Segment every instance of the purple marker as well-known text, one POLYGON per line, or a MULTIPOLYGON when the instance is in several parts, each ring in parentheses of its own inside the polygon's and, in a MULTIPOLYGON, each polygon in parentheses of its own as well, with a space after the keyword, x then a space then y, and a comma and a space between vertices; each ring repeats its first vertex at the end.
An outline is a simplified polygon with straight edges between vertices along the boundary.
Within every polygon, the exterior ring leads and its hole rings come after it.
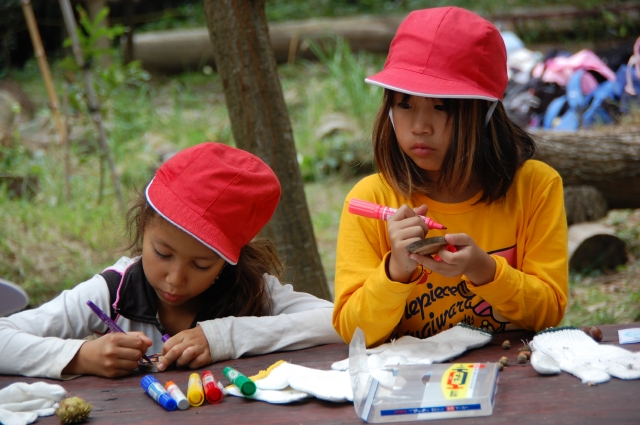
POLYGON ((172 337, 168 334, 164 334, 162 337, 162 341, 165 342, 172 337))
MULTIPOLYGON (((93 311, 106 325, 113 333, 122 333, 127 334, 118 325, 97 306, 93 302, 89 300, 87 304, 93 311)), ((150 363, 152 362, 150 358, 143 354, 143 358, 150 363)))

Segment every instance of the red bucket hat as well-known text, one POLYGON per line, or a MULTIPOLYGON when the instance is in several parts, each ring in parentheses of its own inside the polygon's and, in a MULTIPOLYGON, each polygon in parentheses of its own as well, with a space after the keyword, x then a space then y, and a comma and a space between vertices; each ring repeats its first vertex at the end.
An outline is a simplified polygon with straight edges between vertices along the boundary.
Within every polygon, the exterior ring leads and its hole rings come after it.
POLYGON ((231 264, 237 264, 241 248, 253 239, 271 218, 280 199, 281 187, 275 174, 260 158, 248 152, 218 143, 202 143, 179 152, 161 166, 146 190, 146 197, 149 203, 160 215, 210 248, 231 264))
POLYGON ((366 82, 403 93, 426 97, 486 99, 492 101, 502 100, 508 82, 505 45, 502 36, 495 26, 483 18, 467 10, 455 7, 441 7, 414 11, 401 23, 391 44, 387 59, 382 71, 367 78, 366 82))

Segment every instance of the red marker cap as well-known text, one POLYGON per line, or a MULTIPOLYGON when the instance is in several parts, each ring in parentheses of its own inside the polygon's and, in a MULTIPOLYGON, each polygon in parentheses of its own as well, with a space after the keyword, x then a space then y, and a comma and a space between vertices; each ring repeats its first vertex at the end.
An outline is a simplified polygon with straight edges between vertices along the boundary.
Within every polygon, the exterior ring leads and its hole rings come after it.
POLYGON ((223 398, 223 394, 220 388, 218 387, 211 371, 207 370, 202 373, 202 380, 204 388, 205 396, 208 402, 212 404, 216 404, 220 402, 223 398))
MULTIPOLYGON (((453 253, 457 252, 457 250, 454 245, 449 244, 444 248, 449 252, 453 253)), ((432 258, 436 261, 441 262, 443 261, 438 254, 435 254, 432 258)))

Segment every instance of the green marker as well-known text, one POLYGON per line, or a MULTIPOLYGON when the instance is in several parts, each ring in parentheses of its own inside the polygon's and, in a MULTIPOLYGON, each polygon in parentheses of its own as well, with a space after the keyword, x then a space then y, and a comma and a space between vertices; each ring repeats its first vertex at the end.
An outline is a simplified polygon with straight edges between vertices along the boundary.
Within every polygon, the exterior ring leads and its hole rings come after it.
POLYGON ((243 395, 248 396, 252 396, 256 391, 256 386, 254 382, 250 379, 238 371, 230 367, 224 367, 223 372, 224 376, 233 384, 238 387, 243 395))

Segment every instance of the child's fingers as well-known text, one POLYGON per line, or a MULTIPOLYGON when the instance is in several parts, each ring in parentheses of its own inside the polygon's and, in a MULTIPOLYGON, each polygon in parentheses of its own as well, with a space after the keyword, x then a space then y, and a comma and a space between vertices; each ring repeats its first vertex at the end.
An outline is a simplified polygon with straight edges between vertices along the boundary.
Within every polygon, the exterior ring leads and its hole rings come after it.
POLYGON ((444 247, 439 249, 438 253, 433 256, 433 259, 438 262, 445 262, 450 263, 452 259, 452 256, 448 253, 457 253, 457 248, 453 245, 449 244, 444 247))
POLYGON ((165 347, 163 347, 163 352, 164 352, 162 356, 160 356, 159 361, 157 366, 158 370, 162 371, 169 365, 173 363, 181 356, 184 349, 182 349, 180 344, 172 346, 172 348, 165 352, 165 347))
POLYGON ((139 338, 148 346, 146 347, 150 347, 153 345, 153 341, 143 332, 128 332, 127 335, 137 336, 139 338))
POLYGON ((184 366, 191 366, 191 363, 197 359, 199 355, 203 354, 204 351, 202 347, 194 346, 190 346, 186 348, 176 360, 176 365, 181 367, 184 366))
POLYGON ((473 240, 468 234, 464 233, 451 233, 444 236, 448 244, 458 247, 461 246, 466 246, 474 244, 473 240))
POLYGON ((413 210, 416 215, 420 215, 424 216, 426 215, 428 211, 428 206, 427 208, 426 204, 423 204, 418 207, 414 208, 413 210))
POLYGON ((211 364, 211 358, 209 352, 206 350, 192 360, 189 364, 189 368, 194 369, 195 369, 211 364))

